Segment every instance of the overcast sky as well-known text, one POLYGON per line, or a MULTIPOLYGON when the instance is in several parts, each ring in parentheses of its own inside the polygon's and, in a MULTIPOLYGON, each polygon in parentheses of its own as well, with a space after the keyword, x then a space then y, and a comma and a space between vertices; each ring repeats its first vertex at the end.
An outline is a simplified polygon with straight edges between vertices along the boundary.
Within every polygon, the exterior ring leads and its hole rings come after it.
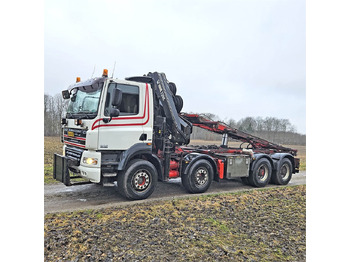
POLYGON ((261 0, 183 1, 179 0, 169 1, 152 0, 134 1, 101 0, 97 1, 62 1, 46 0, 44 29, 45 45, 45 76, 44 85, 45 93, 53 95, 68 87, 79 75, 83 81, 93 76, 101 76, 103 68, 107 68, 111 75, 116 62, 114 77, 121 78, 157 71, 165 73, 169 81, 176 82, 179 95, 184 99, 183 112, 213 113, 225 120, 231 118, 237 120, 247 116, 288 118, 300 133, 305 133, 305 81, 305 0, 261 0))

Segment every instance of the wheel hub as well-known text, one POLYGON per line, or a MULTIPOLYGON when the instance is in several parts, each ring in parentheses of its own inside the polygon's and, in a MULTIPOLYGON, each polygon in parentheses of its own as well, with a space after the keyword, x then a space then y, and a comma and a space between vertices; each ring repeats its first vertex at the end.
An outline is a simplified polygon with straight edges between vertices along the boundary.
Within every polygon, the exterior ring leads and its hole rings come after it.
POLYGON ((281 167, 280 171, 280 175, 282 179, 287 179, 289 177, 290 173, 289 167, 285 164, 281 167))
POLYGON ((201 186, 207 183, 209 178, 207 169, 201 168, 197 170, 195 177, 195 181, 197 185, 201 186))
POLYGON ((264 165, 260 167, 258 172, 258 176, 259 180, 264 181, 266 180, 268 176, 268 171, 267 169, 264 165))
POLYGON ((147 188, 149 186, 150 182, 150 177, 148 173, 146 171, 142 170, 137 172, 136 172, 132 180, 133 186, 136 190, 143 190, 147 188))

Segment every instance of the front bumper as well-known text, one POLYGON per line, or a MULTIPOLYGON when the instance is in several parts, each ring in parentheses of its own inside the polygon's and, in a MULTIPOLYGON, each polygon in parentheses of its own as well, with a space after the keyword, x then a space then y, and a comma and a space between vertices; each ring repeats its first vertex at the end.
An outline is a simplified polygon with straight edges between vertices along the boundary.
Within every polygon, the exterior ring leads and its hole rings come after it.
POLYGON ((59 155, 60 154, 54 154, 54 159, 53 178, 61 182, 67 186, 84 184, 92 182, 95 183, 100 183, 101 173, 100 164, 101 158, 99 153, 86 151, 82 154, 81 160, 84 157, 93 157, 98 159, 98 165, 94 166, 90 166, 81 162, 77 167, 77 162, 70 159, 68 157, 59 155), (72 183, 71 179, 81 178, 81 177, 89 180, 91 182, 77 182, 72 183), (72 176, 70 175, 69 168, 73 169, 77 172, 73 172, 77 175, 72 176), (74 163, 75 162, 75 166, 74 163))

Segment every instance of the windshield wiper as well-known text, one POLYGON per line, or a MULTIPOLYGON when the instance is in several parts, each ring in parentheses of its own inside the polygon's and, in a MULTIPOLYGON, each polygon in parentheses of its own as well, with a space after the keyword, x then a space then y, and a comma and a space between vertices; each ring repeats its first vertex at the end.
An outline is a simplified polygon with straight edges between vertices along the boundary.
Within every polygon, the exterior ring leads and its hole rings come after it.
POLYGON ((83 115, 83 117, 78 117, 79 119, 83 119, 84 117, 88 119, 91 119, 96 117, 97 113, 92 113, 81 111, 78 113, 76 114, 79 115, 83 115))
POLYGON ((66 118, 79 119, 92 119, 96 117, 97 115, 97 113, 90 113, 82 112, 79 112, 75 113, 66 113, 66 118))

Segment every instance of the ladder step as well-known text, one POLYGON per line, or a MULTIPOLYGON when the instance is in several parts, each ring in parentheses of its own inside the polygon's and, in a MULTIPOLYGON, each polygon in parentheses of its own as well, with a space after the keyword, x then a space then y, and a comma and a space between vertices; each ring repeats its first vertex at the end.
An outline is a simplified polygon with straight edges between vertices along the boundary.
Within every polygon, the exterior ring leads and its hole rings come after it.
POLYGON ((116 177, 117 175, 117 173, 103 173, 103 175, 102 173, 103 177, 116 177))
POLYGON ((112 182, 103 182, 102 186, 103 185, 105 187, 113 187, 116 185, 112 182))

